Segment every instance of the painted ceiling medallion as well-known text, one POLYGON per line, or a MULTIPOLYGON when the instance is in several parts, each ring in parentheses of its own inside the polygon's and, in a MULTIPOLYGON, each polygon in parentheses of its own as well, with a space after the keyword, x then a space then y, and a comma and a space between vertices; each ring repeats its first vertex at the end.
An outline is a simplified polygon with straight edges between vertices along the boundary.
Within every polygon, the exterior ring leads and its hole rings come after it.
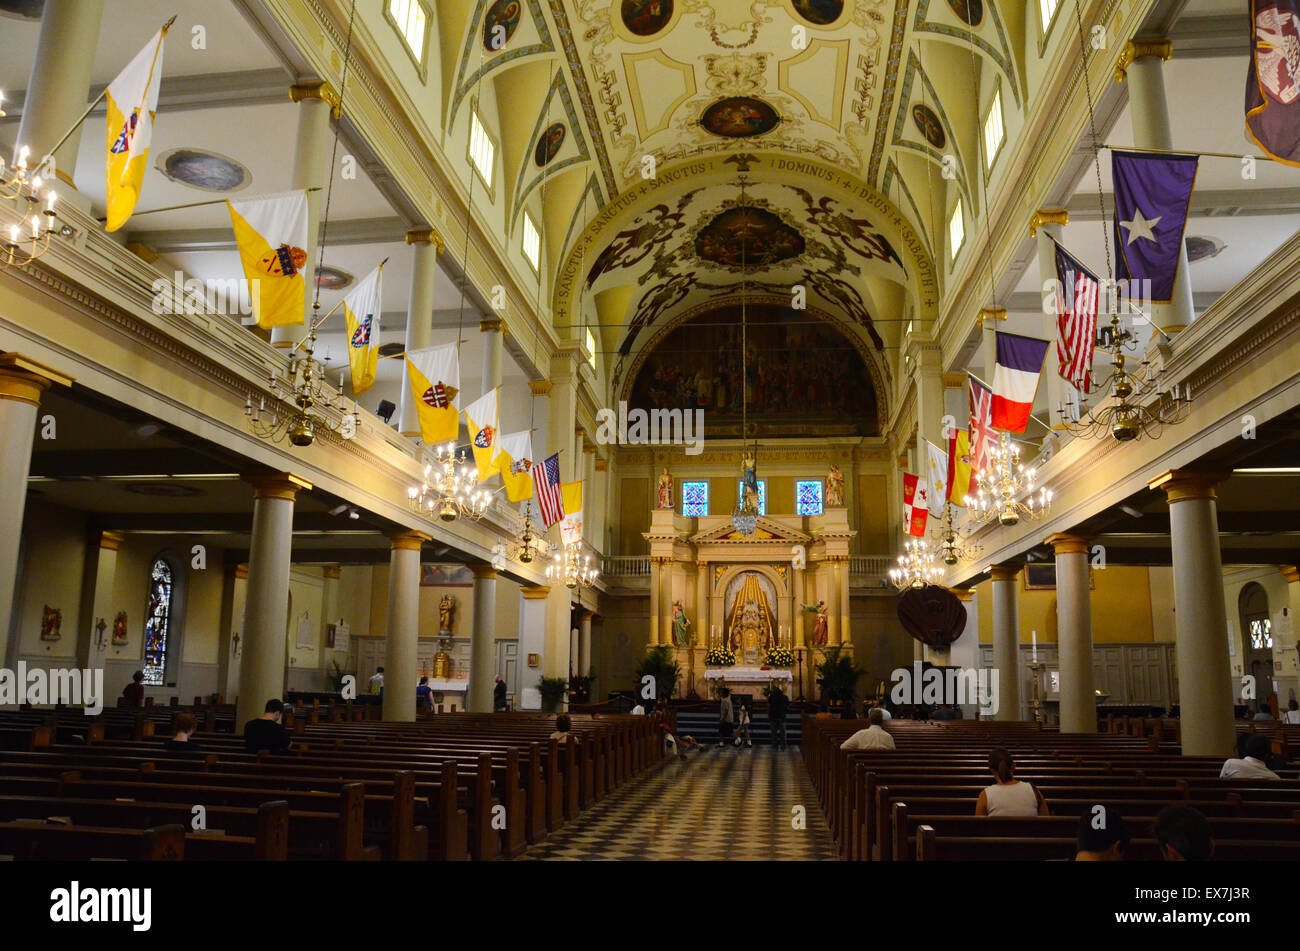
POLYGON ((635 35, 645 37, 654 35, 663 29, 672 18, 674 10, 674 0, 621 0, 620 14, 625 27, 635 35))
POLYGON ((0 14, 32 21, 40 21, 46 0, 0 0, 0 14))
POLYGON ((378 349, 378 355, 381 357, 392 357, 404 353, 404 343, 400 342, 391 342, 389 343, 381 344, 378 349))
POLYGON ((550 163, 559 151, 566 135, 566 128, 563 123, 557 122, 547 128, 542 134, 535 147, 534 156, 535 164, 540 168, 550 163))
POLYGON ((782 120, 771 105, 759 99, 745 96, 726 98, 712 104, 703 113, 700 123, 706 131, 721 137, 732 138, 747 138, 763 134, 772 130, 782 120))
POLYGON ((982 21, 984 11, 983 6, 983 0, 948 0, 949 5, 959 19, 971 26, 978 26, 982 21))
POLYGON ((496 0, 484 15, 482 40, 484 48, 490 52, 495 52, 503 49, 513 36, 519 24, 521 12, 521 3, 517 0, 496 0))
POLYGON ((742 206, 729 209, 718 215, 697 234, 695 241, 695 252, 701 259, 731 267, 739 267, 743 264, 765 266, 802 254, 806 248, 804 238, 777 215, 767 210, 750 206, 742 206))
POLYGON ((1186 241, 1187 256, 1189 263, 1200 261, 1215 257, 1226 248, 1226 243, 1220 239, 1208 236, 1187 236, 1186 241))
POLYGON ((339 268, 326 265, 317 269, 315 273, 315 284, 319 289, 332 291, 341 290, 351 285, 355 280, 354 275, 339 268))
POLYGON ((828 25, 835 22, 842 15, 844 7, 844 0, 793 0, 793 7, 799 15, 809 22, 816 25, 828 25))
POLYGON ((226 192, 242 189, 251 182, 251 173, 239 162, 214 152, 204 150, 180 148, 169 151, 158 157, 157 169, 170 180, 201 190, 215 192, 226 192))
POLYGON ((914 124, 928 143, 937 149, 943 149, 946 143, 946 136, 939 118, 931 108, 923 104, 914 104, 911 111, 914 124))

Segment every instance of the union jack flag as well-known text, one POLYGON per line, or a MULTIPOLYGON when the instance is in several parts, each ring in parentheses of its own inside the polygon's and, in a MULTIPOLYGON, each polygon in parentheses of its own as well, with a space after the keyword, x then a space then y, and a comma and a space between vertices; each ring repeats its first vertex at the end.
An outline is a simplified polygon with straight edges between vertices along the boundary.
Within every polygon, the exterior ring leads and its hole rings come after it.
POLYGON ((539 466, 533 467, 532 472, 535 493, 544 523, 548 528, 561 520, 564 516, 557 452, 548 458, 539 466))
POLYGON ((973 471, 978 475, 986 466, 988 459, 988 451, 998 435, 992 426, 992 392, 972 376, 969 379, 970 431, 970 447, 973 471))

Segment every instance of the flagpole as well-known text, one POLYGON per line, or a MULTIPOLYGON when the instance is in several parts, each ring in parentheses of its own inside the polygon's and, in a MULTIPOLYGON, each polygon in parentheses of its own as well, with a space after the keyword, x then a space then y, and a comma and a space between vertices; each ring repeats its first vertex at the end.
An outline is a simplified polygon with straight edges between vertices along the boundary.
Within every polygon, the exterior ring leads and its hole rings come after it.
MULTIPOLYGON (((183 210, 220 204, 226 204, 228 200, 223 198, 163 207, 159 208, 133 212, 132 218, 144 215, 179 210, 183 210)), ((302 190, 309 192, 321 190, 320 186, 313 186, 302 190)), ((97 219, 102 222, 107 220, 105 216, 97 219)))
POLYGON ((1209 151, 1168 149, 1151 147, 1121 146, 1115 146, 1108 144, 1102 144, 1099 148, 1115 151, 1129 151, 1133 152, 1178 155, 1186 156, 1191 155, 1234 159, 1239 161, 1244 158, 1266 161, 1278 162, 1279 160, 1271 156, 1261 155, 1254 155, 1247 153, 1230 153, 1209 151))
MULTIPOLYGON (((967 370, 967 374, 983 387, 991 392, 992 394, 993 390, 992 386, 984 381, 971 371, 967 370)), ((1028 416, 1050 432, 1053 431, 1052 427, 1031 412, 1028 416)))

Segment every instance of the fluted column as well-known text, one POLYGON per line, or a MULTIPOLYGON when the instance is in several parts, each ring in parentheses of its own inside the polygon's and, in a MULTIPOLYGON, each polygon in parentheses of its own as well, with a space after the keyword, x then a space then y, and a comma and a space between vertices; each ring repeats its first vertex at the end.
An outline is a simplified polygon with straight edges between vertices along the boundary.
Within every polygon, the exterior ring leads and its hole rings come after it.
POLYGON ((1233 693, 1214 485, 1225 479, 1223 475, 1170 470, 1149 485, 1164 491, 1169 507, 1174 589, 1177 665, 1183 755, 1229 756, 1234 747, 1233 693))
POLYGON ((472 567, 475 580, 473 592, 473 627, 471 635, 471 652, 469 694, 466 708, 471 712, 492 712, 496 659, 495 614, 497 573, 489 564, 472 567))
POLYGON ((656 646, 659 642, 660 620, 660 607, 661 603, 660 588, 662 582, 661 559, 655 556, 650 557, 650 580, 649 593, 650 627, 649 646, 656 646))
POLYGON ((833 558, 829 558, 823 563, 826 580, 828 625, 827 638, 827 646, 836 646, 841 643, 840 622, 840 604, 839 575, 833 558))
POLYGON ((792 647, 799 649, 806 647, 805 618, 803 606, 806 595, 805 568, 793 568, 792 641, 792 647))
MULTIPOLYGON (((86 108, 102 18, 103 0, 45 0, 33 63, 24 98, 21 120, 15 146, 29 146, 28 167, 35 167, 62 136, 70 130, 86 108)), ((67 139, 54 155, 58 179, 75 187, 73 178, 84 122, 67 139)), ((103 136, 103 120, 89 124, 103 136)))
POLYGON ((18 551, 23 523, 32 449, 41 394, 52 385, 71 385, 71 378, 16 353, 0 354, 0 623, 6 644, 4 655, 6 669, 16 669, 19 631, 10 631, 9 627, 17 578, 18 551))
MULTIPOLYGON (((331 173, 329 166, 331 151, 330 115, 341 116, 340 101, 337 93, 328 82, 292 84, 289 91, 290 100, 299 105, 291 184, 291 189, 316 189, 308 193, 308 233, 307 262, 304 275, 308 308, 304 320, 311 320, 310 305, 314 295, 314 276, 319 247, 321 216, 325 189, 331 173)), ((289 349, 306 334, 306 327, 295 324, 273 327, 271 341, 278 348, 289 349)))
POLYGON ((998 707, 994 720, 1017 720, 1020 716, 1020 698, 1018 612, 1016 580, 1020 568, 1013 565, 999 565, 991 568, 993 660, 998 674, 998 707))
POLYGON ((1062 533, 1049 536, 1045 541, 1053 546, 1056 556, 1056 579, 1058 630, 1058 663, 1060 679, 1060 733, 1096 733, 1097 724, 1092 645, 1088 540, 1080 536, 1062 533))
POLYGON ((696 578, 696 614, 694 630, 694 635, 691 639, 692 646, 711 646, 708 641, 710 622, 710 567, 707 561, 698 561, 697 565, 696 578))
POLYGON ((420 549, 431 537, 421 532, 407 531, 391 535, 390 565, 387 610, 387 636, 382 717, 386 722, 412 722, 416 715, 416 689, 418 678, 418 656, 420 561, 420 549))
MULTIPOLYGON (((1134 147, 1141 149, 1173 150, 1174 146, 1163 76, 1163 62, 1172 56, 1172 42, 1166 38, 1128 41, 1122 52, 1115 74, 1116 81, 1127 81, 1134 147)), ((1178 333, 1195 319, 1185 242, 1180 242, 1177 270, 1170 300, 1166 303, 1153 303, 1151 307, 1151 322, 1169 334, 1178 333)))
POLYGON ((840 610, 841 622, 838 642, 851 651, 853 643, 852 638, 851 616, 850 563, 848 556, 839 556, 835 563, 835 569, 840 600, 840 610))
POLYGON ((244 476, 254 489, 254 506, 245 609, 245 626, 242 650, 236 720, 237 729, 242 729, 242 724, 261 715, 266 701, 284 696, 290 570, 294 506, 297 492, 313 488, 310 482, 288 473, 244 476))
MULTIPOLYGON (((428 347, 432 344, 432 318, 437 267, 437 255, 443 248, 442 238, 431 228, 418 228, 406 231, 406 243, 411 246, 412 272, 405 336, 405 348, 407 352, 428 347)), ((398 431, 401 435, 415 438, 422 435, 405 359, 403 358, 398 431)))

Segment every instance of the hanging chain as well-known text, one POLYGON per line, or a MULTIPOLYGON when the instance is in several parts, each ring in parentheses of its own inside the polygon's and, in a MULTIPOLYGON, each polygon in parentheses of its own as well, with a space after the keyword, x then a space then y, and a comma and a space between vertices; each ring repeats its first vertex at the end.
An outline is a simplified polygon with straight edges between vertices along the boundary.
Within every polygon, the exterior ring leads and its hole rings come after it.
POLYGON ((321 223, 320 243, 313 301, 313 318, 320 306, 320 295, 321 289, 320 272, 323 267, 334 180, 334 174, 341 131, 344 98, 346 89, 356 9, 356 0, 352 1, 346 38, 339 93, 339 109, 340 117, 336 122, 328 178, 324 211, 321 223))
POLYGON ((1107 222, 1099 155, 1100 146, 1096 129, 1095 118, 1087 58, 1087 45, 1085 41, 1079 0, 1075 1, 1075 15, 1080 52, 1080 66, 1084 83, 1095 171, 1100 218, 1103 230, 1103 243, 1106 261, 1106 275, 1112 275, 1110 232, 1107 222))

